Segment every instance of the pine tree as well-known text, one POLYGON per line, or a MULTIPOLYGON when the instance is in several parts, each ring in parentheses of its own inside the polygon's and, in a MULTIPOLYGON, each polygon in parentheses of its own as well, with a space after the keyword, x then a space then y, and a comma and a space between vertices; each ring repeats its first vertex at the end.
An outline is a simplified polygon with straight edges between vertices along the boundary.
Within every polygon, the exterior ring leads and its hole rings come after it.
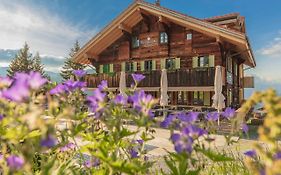
POLYGON ((27 43, 25 43, 22 49, 20 49, 18 53, 17 53, 9 66, 9 69, 7 70, 8 76, 12 77, 16 72, 29 72, 31 70, 32 64, 32 54, 30 54, 29 49, 29 47, 27 43))
POLYGON ((66 80, 70 79, 73 74, 73 70, 84 69, 85 67, 85 66, 79 63, 77 63, 72 60, 74 55, 80 50, 80 46, 78 41, 76 41, 73 48, 70 49, 69 57, 67 57, 64 63, 64 65, 62 69, 60 74, 64 80, 66 80))
POLYGON ((31 70, 34 71, 38 72, 44 77, 50 79, 50 78, 46 73, 44 70, 44 66, 41 62, 41 58, 39 52, 36 52, 36 53, 32 60, 32 65, 31 70))
POLYGON ((41 59, 39 53, 37 52, 33 58, 32 55, 29 51, 29 47, 27 43, 25 43, 22 49, 19 50, 19 51, 14 58, 9 66, 9 69, 7 70, 8 76, 12 77, 16 72, 25 72, 27 73, 31 71, 36 71, 46 78, 50 79, 50 77, 46 74, 44 70, 44 66, 41 63, 41 59))

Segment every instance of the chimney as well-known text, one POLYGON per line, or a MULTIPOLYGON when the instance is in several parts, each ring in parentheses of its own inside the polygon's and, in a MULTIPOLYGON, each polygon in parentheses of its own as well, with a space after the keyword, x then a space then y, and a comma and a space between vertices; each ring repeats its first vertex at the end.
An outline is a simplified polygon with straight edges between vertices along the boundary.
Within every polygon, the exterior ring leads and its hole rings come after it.
POLYGON ((155 3, 157 6, 160 6, 160 0, 156 0, 155 3))

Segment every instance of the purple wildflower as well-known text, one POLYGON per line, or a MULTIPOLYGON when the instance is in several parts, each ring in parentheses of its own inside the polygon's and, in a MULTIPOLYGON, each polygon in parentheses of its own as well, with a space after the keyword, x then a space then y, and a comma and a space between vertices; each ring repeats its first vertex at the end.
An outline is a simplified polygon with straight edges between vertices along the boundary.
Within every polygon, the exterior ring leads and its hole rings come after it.
POLYGON ((174 145, 175 151, 178 153, 186 152, 187 153, 191 153, 192 151, 192 149, 193 139, 187 135, 186 135, 183 133, 179 134, 173 134, 171 137, 171 139, 174 145))
POLYGON ((108 82, 106 80, 102 80, 100 84, 99 83, 98 88, 102 91, 108 88, 108 82))
POLYGON ((4 117, 1 113, 0 116, 0 121, 3 120, 4 117))
POLYGON ((65 152, 70 150, 74 150, 76 147, 77 146, 73 143, 69 143, 64 146, 60 148, 61 153, 62 152, 65 152))
POLYGON ((153 97, 149 94, 144 94, 146 93, 142 90, 140 91, 136 91, 133 95, 129 97, 129 101, 133 104, 133 108, 140 112, 141 112, 146 115, 152 118, 154 115, 149 107, 151 104, 153 100, 153 97))
POLYGON ((78 77, 82 77, 86 75, 86 71, 82 70, 74 70, 73 73, 75 75, 78 77))
POLYGON ((143 145, 144 141, 141 139, 137 139, 139 140, 136 140, 138 144, 143 145))
POLYGON ((273 157, 275 158, 273 159, 280 160, 281 158, 281 152, 277 152, 273 157))
POLYGON ((93 112, 99 112, 100 104, 101 103, 105 100, 106 94, 100 91, 102 90, 98 89, 100 88, 96 89, 93 91, 93 95, 92 96, 88 96, 87 99, 87 100, 89 103, 90 110, 93 112))
POLYGON ((166 128, 170 126, 173 121, 175 117, 176 116, 169 114, 171 115, 166 116, 166 119, 165 117, 164 122, 163 120, 160 124, 161 127, 166 128))
POLYGON ((57 139, 50 135, 47 136, 47 137, 42 140, 41 141, 41 146, 49 148, 54 147, 57 143, 57 139))
POLYGON ((227 107, 224 112, 223 115, 225 118, 229 119, 234 117, 235 115, 235 109, 228 107, 227 107))
POLYGON ((28 82, 31 89, 36 90, 40 88, 42 86, 47 82, 47 79, 43 78, 41 74, 38 72, 33 72, 33 71, 29 73, 29 77, 28 82))
POLYGON ((21 157, 13 155, 10 155, 6 160, 8 165, 11 170, 18 170, 22 168, 24 164, 24 161, 21 157))
POLYGON ((132 76, 135 82, 137 82, 137 83, 141 81, 145 78, 145 76, 141 74, 132 74, 132 76))
POLYGON ((130 153, 131 158, 137 158, 138 156, 138 152, 134 149, 133 148, 129 150, 129 155, 130 153))
POLYGON ((50 94, 52 95, 56 95, 61 94, 67 92, 68 88, 66 86, 62 84, 58 84, 56 87, 50 90, 50 94))
POLYGON ((186 127, 182 129, 182 133, 186 134, 184 135, 188 135, 188 136, 193 138, 194 139, 195 139, 203 135, 207 134, 207 130, 206 132, 205 130, 198 127, 194 125, 190 125, 186 126, 186 127))
POLYGON ((191 112, 187 114, 183 112, 182 112, 180 113, 179 113, 177 117, 180 121, 184 122, 191 123, 195 122, 198 118, 198 113, 196 112, 191 112))
POLYGON ((257 155, 255 150, 251 150, 244 152, 244 155, 249 156, 247 157, 255 158, 257 155))
POLYGON ((209 113, 204 117, 209 121, 217 121, 219 118, 219 113, 215 112, 211 112, 209 113))
POLYGON ((22 102, 27 99, 30 95, 30 90, 28 86, 27 82, 21 81, 23 82, 16 81, 10 88, 5 90, 2 92, 2 96, 7 99, 16 102, 22 102))
POLYGON ((115 96, 114 103, 117 104, 126 105, 127 103, 127 97, 126 97, 123 95, 119 94, 115 96))
POLYGON ((243 132, 248 133, 249 129, 248 125, 244 123, 243 122, 242 127, 243 132))
POLYGON ((100 165, 100 160, 97 158, 92 158, 92 160, 89 160, 85 161, 84 166, 88 168, 96 167, 100 165))
POLYGON ((13 80, 8 77, 0 77, 0 88, 7 87, 8 87, 12 84, 13 80))

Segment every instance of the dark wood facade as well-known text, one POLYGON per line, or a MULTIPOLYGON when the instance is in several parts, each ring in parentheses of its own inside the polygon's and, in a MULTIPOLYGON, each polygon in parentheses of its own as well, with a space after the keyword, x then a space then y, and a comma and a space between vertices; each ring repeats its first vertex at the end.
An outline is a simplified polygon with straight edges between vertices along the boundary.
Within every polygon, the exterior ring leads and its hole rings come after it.
MULTIPOLYGON (((97 68, 97 75, 87 75, 86 79, 89 88, 96 88, 99 83, 104 79, 108 81, 110 88, 117 90, 119 86, 120 72, 125 70, 126 74, 127 85, 129 88, 133 81, 130 74, 135 73, 142 73, 147 77, 138 85, 158 98, 160 96, 159 92, 161 72, 164 68, 168 70, 168 81, 170 101, 170 105, 196 105, 211 106, 212 100, 215 71, 215 66, 222 66, 224 83, 223 92, 226 97, 226 102, 227 106, 239 106, 243 100, 243 80, 244 74, 243 65, 245 60, 237 50, 237 46, 232 43, 224 41, 219 37, 210 36, 201 31, 192 29, 181 25, 160 15, 152 14, 140 10, 141 21, 131 27, 127 26, 123 23, 120 23, 119 28, 122 33, 119 38, 114 41, 105 41, 112 43, 99 53, 87 59, 97 68)), ((202 20, 238 32, 245 33, 244 18, 236 14, 231 15, 206 19, 202 20)))

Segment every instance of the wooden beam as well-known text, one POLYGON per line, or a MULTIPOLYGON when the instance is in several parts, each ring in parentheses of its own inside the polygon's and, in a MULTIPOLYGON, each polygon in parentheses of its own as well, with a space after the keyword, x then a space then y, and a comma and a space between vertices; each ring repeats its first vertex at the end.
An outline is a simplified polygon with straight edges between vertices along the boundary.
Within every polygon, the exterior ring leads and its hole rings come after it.
POLYGON ((132 29, 128 26, 124 24, 121 23, 118 28, 122 30, 123 31, 125 31, 131 34, 132 33, 132 29))
POLYGON ((171 23, 164 17, 163 16, 159 16, 159 17, 158 21, 165 24, 169 27, 170 27, 171 23))

